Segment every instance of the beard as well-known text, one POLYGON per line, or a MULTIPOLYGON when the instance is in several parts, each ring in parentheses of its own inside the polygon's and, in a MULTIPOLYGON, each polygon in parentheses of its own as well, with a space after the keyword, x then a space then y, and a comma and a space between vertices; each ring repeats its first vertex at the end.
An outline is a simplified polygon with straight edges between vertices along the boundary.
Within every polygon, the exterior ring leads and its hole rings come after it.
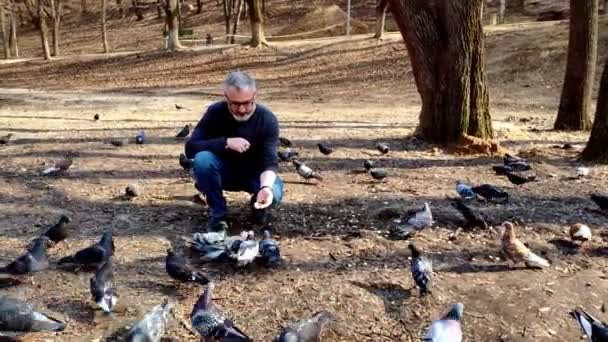
POLYGON ((229 108, 229 111, 233 118, 238 122, 245 122, 249 120, 253 115, 257 106, 254 105, 250 112, 244 115, 235 115, 229 108))

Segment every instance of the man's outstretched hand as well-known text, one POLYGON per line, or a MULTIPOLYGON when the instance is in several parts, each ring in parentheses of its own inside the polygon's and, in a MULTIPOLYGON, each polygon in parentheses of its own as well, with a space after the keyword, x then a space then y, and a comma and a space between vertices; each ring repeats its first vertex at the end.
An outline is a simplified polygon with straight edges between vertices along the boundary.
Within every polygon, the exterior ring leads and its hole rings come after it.
POLYGON ((254 204, 254 208, 257 209, 263 209, 268 207, 272 204, 274 196, 273 193, 272 189, 268 188, 269 187, 264 187, 258 192, 257 196, 256 201, 254 204))

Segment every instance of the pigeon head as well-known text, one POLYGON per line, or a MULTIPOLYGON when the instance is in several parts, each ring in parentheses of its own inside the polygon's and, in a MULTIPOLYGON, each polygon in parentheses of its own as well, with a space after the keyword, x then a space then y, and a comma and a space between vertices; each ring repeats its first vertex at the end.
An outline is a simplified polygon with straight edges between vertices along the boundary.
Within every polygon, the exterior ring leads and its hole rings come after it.
POLYGON ((247 232, 247 240, 254 240, 255 238, 255 232, 252 230, 251 230, 247 232))
POLYGON ((298 168, 302 165, 302 162, 296 159, 295 158, 292 162, 293 165, 298 168))
POLYGON ((502 225, 504 229, 503 238, 504 239, 511 239, 515 238, 514 227, 514 226, 511 222, 507 221, 505 221, 502 225))
POLYGON ((414 259, 419 257, 421 253, 420 252, 414 244, 409 244, 408 247, 409 248, 411 252, 412 258, 414 258, 414 259))
POLYGON ((313 319, 323 325, 326 324, 331 321, 335 321, 336 317, 331 313, 327 311, 319 311, 313 315, 313 319))
POLYGON ((267 229, 266 228, 263 232, 264 238, 267 239, 271 239, 272 235, 271 237, 271 232, 267 229))
POLYGON ((444 319, 457 320, 461 320, 462 318, 464 306, 462 303, 455 303, 457 304, 453 304, 450 310, 444 317, 444 319))
POLYGON ((69 223, 71 221, 70 218, 65 215, 63 215, 61 216, 59 221, 62 223, 69 223))
POLYGON ((173 248, 167 248, 167 250, 166 251, 168 256, 172 256, 175 255, 175 250, 174 252, 173 248))

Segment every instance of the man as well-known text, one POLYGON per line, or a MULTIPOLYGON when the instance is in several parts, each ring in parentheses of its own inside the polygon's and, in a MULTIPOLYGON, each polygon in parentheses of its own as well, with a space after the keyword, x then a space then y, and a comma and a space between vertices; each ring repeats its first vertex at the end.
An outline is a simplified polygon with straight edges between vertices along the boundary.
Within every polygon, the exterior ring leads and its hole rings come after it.
POLYGON ((256 103, 256 87, 255 80, 245 72, 237 71, 230 73, 224 81, 224 100, 210 105, 195 129, 185 147, 187 157, 194 160, 194 173, 196 181, 195 187, 205 195, 210 211, 210 216, 207 226, 207 231, 218 231, 227 228, 227 208, 223 190, 232 191, 245 191, 252 194, 251 203, 256 223, 267 226, 269 222, 269 207, 273 204, 279 204, 283 194, 283 183, 277 174, 278 170, 277 149, 279 130, 277 118, 269 109, 256 103))

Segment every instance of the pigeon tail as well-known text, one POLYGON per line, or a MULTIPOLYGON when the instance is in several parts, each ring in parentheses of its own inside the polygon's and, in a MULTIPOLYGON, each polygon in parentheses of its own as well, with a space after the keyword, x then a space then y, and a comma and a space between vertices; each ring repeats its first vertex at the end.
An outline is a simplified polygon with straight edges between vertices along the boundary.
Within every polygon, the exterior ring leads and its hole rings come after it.
POLYGON ((204 274, 198 271, 194 271, 192 275, 192 281, 193 281, 202 285, 205 285, 209 283, 210 281, 204 274))
POLYGON ((529 267, 538 268, 549 267, 550 263, 545 259, 539 256, 532 252, 531 251, 527 257, 526 256, 525 264, 529 267))
POLYGON ((58 260, 58 264, 64 264, 75 263, 75 259, 73 255, 71 255, 62 258, 58 260))
POLYGON ((52 166, 42 171, 43 174, 48 175, 60 171, 60 168, 59 168, 55 166, 52 166))
POLYGON ((32 331, 63 331, 65 328, 65 323, 53 318, 40 313, 33 311, 33 318, 32 331))

